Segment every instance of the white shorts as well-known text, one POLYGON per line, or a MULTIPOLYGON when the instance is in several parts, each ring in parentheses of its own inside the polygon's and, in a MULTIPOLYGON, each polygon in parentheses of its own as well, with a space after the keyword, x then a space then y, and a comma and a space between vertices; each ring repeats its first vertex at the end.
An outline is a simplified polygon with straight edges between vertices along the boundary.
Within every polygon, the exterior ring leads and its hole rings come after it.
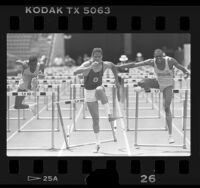
POLYGON ((96 89, 92 90, 88 90, 84 89, 85 98, 85 102, 93 102, 97 101, 96 94, 96 89))

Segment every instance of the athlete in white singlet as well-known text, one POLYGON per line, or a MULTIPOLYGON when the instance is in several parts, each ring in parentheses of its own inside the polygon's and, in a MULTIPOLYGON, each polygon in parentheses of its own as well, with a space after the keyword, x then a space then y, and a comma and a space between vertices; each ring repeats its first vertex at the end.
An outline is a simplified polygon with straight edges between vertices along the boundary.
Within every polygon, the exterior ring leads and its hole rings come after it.
POLYGON ((133 68, 147 65, 155 67, 154 68, 154 70, 156 75, 156 79, 145 78, 140 82, 137 84, 146 90, 144 91, 148 91, 151 88, 159 88, 163 94, 163 105, 165 112, 169 135, 169 143, 174 143, 174 140, 172 136, 172 118, 171 111, 170 107, 172 98, 174 83, 173 76, 173 68, 175 67, 185 73, 187 78, 190 74, 189 70, 188 70, 177 62, 174 58, 167 56, 163 56, 163 51, 157 48, 154 52, 154 58, 152 59, 148 59, 138 63, 132 62, 124 65, 118 66, 117 67, 119 71, 122 68, 133 68))

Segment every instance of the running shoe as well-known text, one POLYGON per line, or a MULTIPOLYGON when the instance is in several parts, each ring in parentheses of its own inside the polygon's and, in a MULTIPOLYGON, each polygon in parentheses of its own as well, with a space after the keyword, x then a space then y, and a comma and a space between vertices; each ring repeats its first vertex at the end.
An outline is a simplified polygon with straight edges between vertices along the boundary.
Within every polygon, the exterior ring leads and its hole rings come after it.
POLYGON ((176 142, 175 141, 172 136, 169 136, 169 140, 168 138, 169 144, 176 142))
POLYGON ((100 149, 100 144, 96 144, 96 147, 94 153, 98 153, 100 149))
POLYGON ((110 114, 109 113, 108 118, 109 122, 114 121, 121 118, 123 117, 114 117, 110 114))

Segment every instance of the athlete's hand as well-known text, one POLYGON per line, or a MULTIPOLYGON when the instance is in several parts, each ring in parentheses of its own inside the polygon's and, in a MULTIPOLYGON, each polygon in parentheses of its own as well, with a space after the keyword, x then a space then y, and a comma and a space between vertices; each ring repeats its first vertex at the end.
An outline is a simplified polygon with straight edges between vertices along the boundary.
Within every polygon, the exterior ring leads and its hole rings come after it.
POLYGON ((187 76, 184 76, 184 79, 186 79, 190 76, 190 72, 188 71, 184 74, 187 76))
POLYGON ((93 63, 92 61, 91 68, 95 68, 99 63, 95 61, 93 63))

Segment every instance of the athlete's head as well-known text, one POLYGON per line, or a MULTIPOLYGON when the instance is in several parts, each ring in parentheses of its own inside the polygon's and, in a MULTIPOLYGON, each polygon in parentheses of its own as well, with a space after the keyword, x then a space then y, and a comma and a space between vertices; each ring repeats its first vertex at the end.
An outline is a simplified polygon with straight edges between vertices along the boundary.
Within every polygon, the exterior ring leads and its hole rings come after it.
POLYGON ((31 56, 29 59, 29 63, 28 64, 30 68, 30 70, 32 73, 35 72, 37 65, 38 60, 36 56, 31 56))
POLYGON ((156 49, 154 52, 154 59, 155 57, 158 62, 159 62, 163 59, 164 55, 163 51, 160 49, 156 49))
POLYGON ((94 61, 101 62, 102 61, 103 53, 102 49, 100 48, 94 48, 92 52, 91 57, 92 57, 94 61))

